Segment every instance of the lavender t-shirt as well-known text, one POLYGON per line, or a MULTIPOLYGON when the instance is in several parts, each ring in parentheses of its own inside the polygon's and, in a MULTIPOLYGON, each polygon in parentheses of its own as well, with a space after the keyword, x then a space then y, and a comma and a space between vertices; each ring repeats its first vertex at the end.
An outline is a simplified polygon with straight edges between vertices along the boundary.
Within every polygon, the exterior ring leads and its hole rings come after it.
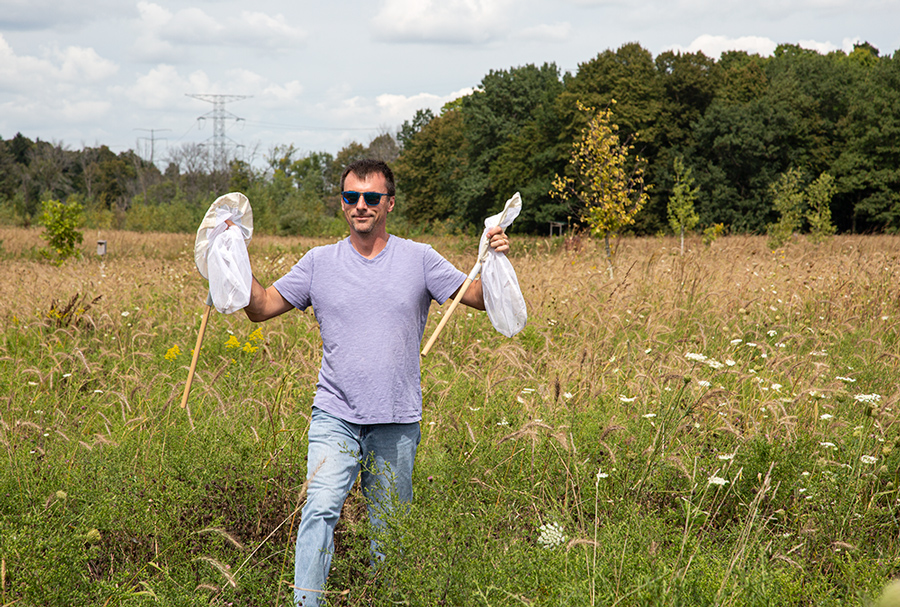
POLYGON ((349 422, 364 424, 417 422, 421 419, 422 402, 419 352, 431 299, 443 303, 462 285, 465 275, 427 245, 390 236, 384 249, 373 259, 366 259, 354 249, 348 238, 331 245, 316 247, 306 253, 288 273, 273 284, 287 301, 300 310, 312 306, 319 325, 323 344, 323 356, 313 405, 349 422))

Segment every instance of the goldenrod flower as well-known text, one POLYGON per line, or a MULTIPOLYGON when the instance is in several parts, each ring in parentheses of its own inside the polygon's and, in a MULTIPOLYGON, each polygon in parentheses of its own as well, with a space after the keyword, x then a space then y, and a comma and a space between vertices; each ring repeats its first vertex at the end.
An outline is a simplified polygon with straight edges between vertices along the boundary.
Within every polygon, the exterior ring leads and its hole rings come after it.
POLYGON ((256 341, 263 341, 264 339, 262 332, 262 327, 259 327, 248 336, 248 340, 252 343, 256 341))
POLYGON ((179 346, 176 344, 167 351, 165 355, 165 360, 175 360, 181 353, 179 346))
POLYGON ((241 342, 233 335, 231 335, 225 345, 227 349, 228 348, 241 348, 241 342))
POLYGON ((258 348, 257 346, 253 346, 250 342, 246 342, 243 347, 243 351, 248 353, 252 353, 259 349, 258 348))

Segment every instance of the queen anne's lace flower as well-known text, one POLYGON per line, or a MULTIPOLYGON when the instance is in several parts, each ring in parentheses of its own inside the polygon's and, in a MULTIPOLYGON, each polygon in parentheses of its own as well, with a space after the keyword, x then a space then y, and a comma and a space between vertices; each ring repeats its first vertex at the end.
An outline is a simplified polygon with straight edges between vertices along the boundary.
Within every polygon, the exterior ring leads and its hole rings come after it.
POLYGON ((553 548, 562 544, 567 540, 560 525, 556 522, 541 525, 538 541, 544 548, 548 549, 553 548))

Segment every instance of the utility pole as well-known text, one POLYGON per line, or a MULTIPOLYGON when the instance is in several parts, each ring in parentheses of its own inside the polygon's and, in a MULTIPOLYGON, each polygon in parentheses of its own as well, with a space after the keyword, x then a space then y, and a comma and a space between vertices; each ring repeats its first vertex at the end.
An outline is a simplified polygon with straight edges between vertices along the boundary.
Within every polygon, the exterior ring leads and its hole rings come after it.
MULTIPOLYGON (((134 130, 145 131, 151 133, 149 138, 151 147, 150 160, 150 165, 154 164, 155 150, 155 140, 156 142, 155 132, 170 131, 170 129, 150 129, 138 128, 134 130)), ((144 137, 140 137, 139 139, 149 139, 144 137)))
POLYGON ((214 163, 215 168, 224 171, 227 167, 226 141, 231 141, 237 148, 238 144, 225 135, 225 121, 231 118, 237 122, 244 120, 225 110, 225 104, 231 102, 248 98, 250 96, 207 94, 185 94, 190 97, 213 104, 213 110, 205 115, 198 117, 198 121, 211 117, 213 121, 213 136, 206 141, 212 140, 214 163))

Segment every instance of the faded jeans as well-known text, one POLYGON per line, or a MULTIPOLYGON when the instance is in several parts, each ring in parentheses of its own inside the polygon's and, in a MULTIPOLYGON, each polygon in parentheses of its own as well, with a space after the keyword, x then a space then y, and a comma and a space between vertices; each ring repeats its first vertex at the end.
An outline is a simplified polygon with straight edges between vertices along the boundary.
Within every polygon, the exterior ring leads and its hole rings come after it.
MULTIPOLYGON (((294 604, 305 606, 317 606, 324 602, 322 592, 331 564, 334 548, 333 534, 344 502, 360 471, 362 489, 367 502, 369 519, 374 531, 385 528, 384 516, 391 514, 394 504, 412 502, 412 475, 415 456, 420 437, 419 423, 362 425, 347 422, 313 406, 309 433, 307 498, 298 528, 295 559, 294 604)), ((373 539, 373 552, 377 558, 384 558, 373 539)))

